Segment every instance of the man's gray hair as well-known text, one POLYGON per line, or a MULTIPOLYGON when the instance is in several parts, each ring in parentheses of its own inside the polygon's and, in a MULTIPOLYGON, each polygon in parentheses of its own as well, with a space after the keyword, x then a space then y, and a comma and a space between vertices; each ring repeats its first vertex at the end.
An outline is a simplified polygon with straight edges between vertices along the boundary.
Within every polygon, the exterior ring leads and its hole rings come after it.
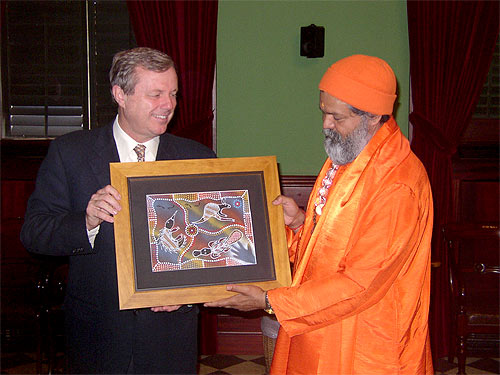
POLYGON ((127 95, 133 94, 137 83, 137 78, 134 70, 139 67, 152 71, 162 73, 173 67, 175 70, 175 65, 170 56, 158 50, 146 47, 139 47, 119 52, 114 55, 111 68, 109 74, 111 88, 116 85, 120 87, 127 95))
MULTIPOLYGON (((348 104, 347 104, 350 110, 355 114, 359 116, 372 119, 377 116, 371 113, 364 111, 361 110, 348 104)), ((390 116, 391 115, 382 115, 379 123, 382 125, 383 124, 389 120, 390 116)))

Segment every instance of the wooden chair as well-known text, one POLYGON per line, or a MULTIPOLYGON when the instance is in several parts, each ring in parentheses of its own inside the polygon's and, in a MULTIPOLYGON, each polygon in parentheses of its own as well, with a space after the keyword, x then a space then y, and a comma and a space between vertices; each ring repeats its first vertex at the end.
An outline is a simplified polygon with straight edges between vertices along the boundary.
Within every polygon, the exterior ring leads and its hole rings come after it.
POLYGON ((499 300, 500 270, 499 266, 500 240, 500 232, 498 224, 473 223, 446 225, 443 229, 444 239, 448 248, 448 253, 450 273, 450 283, 452 299, 451 304, 451 327, 449 360, 451 363, 456 355, 458 362, 458 374, 465 374, 465 364, 466 356, 472 352, 476 355, 482 356, 489 355, 498 356, 500 337, 499 300))

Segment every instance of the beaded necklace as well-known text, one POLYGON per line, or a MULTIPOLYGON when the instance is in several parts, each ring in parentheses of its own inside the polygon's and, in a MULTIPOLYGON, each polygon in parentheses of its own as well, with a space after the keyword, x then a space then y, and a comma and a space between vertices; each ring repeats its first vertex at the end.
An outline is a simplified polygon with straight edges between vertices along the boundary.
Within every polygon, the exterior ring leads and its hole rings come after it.
POLYGON ((315 207, 313 217, 314 228, 317 223, 317 216, 320 216, 325 205, 326 204, 327 196, 333 180, 339 167, 338 165, 332 165, 326 174, 322 181, 322 183, 317 195, 316 199, 314 203, 315 207))

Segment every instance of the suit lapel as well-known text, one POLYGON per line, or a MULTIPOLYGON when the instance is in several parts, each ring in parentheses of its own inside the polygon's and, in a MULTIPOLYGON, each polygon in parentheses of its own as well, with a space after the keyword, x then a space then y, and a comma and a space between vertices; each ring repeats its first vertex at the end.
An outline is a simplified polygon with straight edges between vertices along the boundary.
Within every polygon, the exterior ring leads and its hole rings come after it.
POLYGON ((156 160, 174 160, 179 158, 178 154, 176 151, 175 145, 168 133, 164 133, 164 134, 160 136, 160 142, 158 148, 156 160))
POLYGON ((99 182, 99 185, 103 187, 110 184, 109 162, 120 162, 117 149, 114 139, 112 129, 112 124, 101 128, 94 130, 95 137, 93 147, 91 151, 89 151, 89 160, 92 170, 99 182))

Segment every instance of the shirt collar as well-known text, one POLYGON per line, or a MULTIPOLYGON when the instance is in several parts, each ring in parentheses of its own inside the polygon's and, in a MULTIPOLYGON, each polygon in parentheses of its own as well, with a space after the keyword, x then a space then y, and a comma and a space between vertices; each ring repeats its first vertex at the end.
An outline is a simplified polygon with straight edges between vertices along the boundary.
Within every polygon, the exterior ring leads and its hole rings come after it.
MULTIPOLYGON (((118 114, 115 118, 113 125, 113 134, 117 148, 119 156, 121 162, 137 162, 137 156, 133 149, 139 143, 136 141, 123 131, 123 130, 118 123, 118 114)), ((145 161, 155 161, 159 144, 159 136, 157 136, 152 139, 146 142, 141 143, 146 146, 145 161)))

